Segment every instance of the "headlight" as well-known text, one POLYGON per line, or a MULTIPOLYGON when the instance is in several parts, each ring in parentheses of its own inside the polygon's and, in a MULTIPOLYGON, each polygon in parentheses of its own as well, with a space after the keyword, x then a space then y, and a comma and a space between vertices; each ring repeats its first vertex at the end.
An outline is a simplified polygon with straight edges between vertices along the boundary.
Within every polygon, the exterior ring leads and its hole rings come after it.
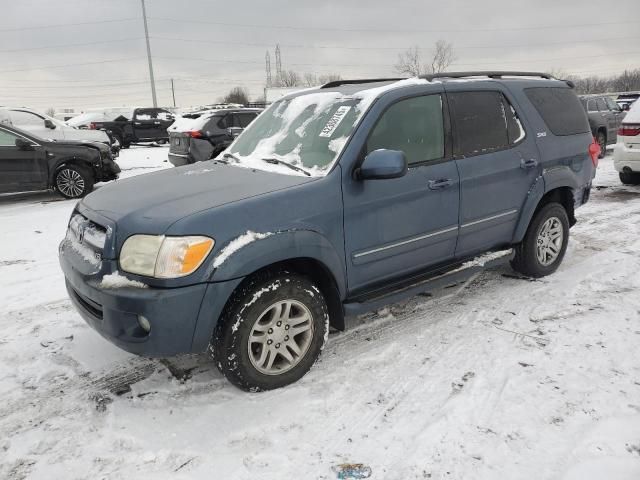
POLYGON ((215 242, 210 237, 200 236, 172 237, 148 235, 133 235, 126 240, 121 250, 119 262, 122 270, 130 273, 159 278, 177 278, 191 274, 200 266, 213 247, 215 242))

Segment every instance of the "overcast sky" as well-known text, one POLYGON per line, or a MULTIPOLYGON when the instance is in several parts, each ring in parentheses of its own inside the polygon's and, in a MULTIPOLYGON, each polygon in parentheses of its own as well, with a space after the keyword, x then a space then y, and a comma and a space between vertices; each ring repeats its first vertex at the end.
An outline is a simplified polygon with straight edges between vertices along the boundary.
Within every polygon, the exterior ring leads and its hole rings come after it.
MULTIPOLYGON (((244 86, 254 98, 262 94, 265 81, 265 52, 269 50, 275 76, 274 46, 280 43, 283 69, 319 73, 338 73, 344 78, 395 76, 393 68, 399 53, 414 45, 420 46, 426 58, 438 38, 453 43, 457 60, 449 70, 490 69, 552 70, 584 75, 609 75, 640 66, 640 45, 639 20, 624 12, 638 12, 638 0, 618 0, 609 3, 591 0, 477 0, 473 1, 363 0, 329 0, 309 2, 302 0, 247 0, 225 1, 190 0, 146 0, 149 29, 159 104, 172 106, 170 79, 174 78, 177 105, 184 106, 215 102, 233 86, 244 86)), ((82 109, 102 106, 151 105, 151 99, 140 0, 0 0, 0 104, 82 109)))

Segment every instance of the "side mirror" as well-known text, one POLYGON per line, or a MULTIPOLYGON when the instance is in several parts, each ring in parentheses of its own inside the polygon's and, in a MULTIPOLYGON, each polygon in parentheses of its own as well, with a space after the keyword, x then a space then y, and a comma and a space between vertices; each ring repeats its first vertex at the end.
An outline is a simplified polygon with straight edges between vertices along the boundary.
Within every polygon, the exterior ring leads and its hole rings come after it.
POLYGON ((355 171, 356 178, 361 180, 374 179, 387 179, 398 178, 406 175, 408 167, 406 157, 403 151, 379 149, 368 154, 365 158, 360 168, 355 171))
POLYGON ((35 149, 33 145, 33 144, 22 138, 18 138, 15 140, 15 144, 20 150, 27 151, 32 151, 35 149))
POLYGON ((49 119, 45 119, 44 122, 44 126, 49 129, 55 129, 56 127, 56 125, 49 119))

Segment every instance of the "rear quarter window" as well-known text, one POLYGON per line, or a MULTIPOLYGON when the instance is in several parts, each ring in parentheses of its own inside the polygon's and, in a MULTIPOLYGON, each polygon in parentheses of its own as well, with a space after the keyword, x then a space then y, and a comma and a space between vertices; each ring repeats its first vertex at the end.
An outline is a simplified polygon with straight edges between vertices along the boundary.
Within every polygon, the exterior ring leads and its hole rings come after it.
POLYGON ((536 109, 551 132, 557 136, 562 136, 589 133, 590 129, 587 116, 575 92, 570 87, 535 87, 525 89, 525 94, 536 109))

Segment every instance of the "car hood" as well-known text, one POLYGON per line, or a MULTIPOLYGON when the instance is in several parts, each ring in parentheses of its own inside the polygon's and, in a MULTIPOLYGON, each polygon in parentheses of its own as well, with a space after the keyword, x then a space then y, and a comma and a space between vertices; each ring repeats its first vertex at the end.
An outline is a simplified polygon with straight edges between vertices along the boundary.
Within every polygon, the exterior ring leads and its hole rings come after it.
POLYGON ((194 213, 316 180, 318 178, 281 174, 222 164, 212 160, 183 167, 169 169, 113 182, 98 189, 83 199, 81 208, 86 207, 115 222, 120 233, 129 234, 138 233, 163 234, 171 224, 194 213))
POLYGON ((55 148, 56 146, 63 147, 90 147, 95 148, 105 153, 110 151, 109 146, 99 141, 81 140, 59 139, 53 140, 49 139, 51 140, 47 140, 47 146, 55 148))
POLYGON ((110 140, 106 132, 99 130, 85 130, 69 127, 64 129, 64 138, 68 140, 91 141, 95 141, 105 143, 110 143, 110 140))

